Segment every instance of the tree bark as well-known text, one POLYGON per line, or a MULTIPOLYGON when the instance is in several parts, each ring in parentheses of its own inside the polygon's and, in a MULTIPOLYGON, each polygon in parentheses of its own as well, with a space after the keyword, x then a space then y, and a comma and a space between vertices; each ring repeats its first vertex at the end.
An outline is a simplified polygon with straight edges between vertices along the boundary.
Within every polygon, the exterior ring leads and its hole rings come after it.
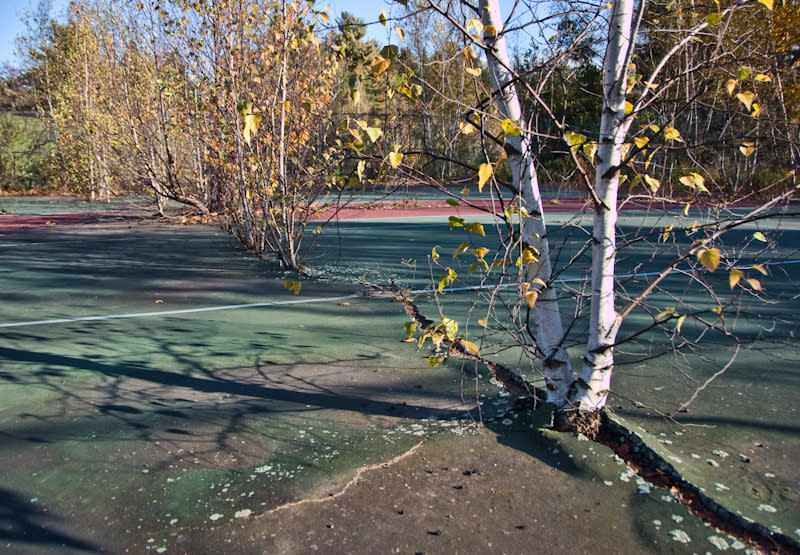
POLYGON ((615 309, 615 281, 617 200, 622 147, 631 121, 625 114, 626 78, 633 43, 632 26, 635 0, 616 0, 613 5, 603 69, 603 89, 604 93, 594 187, 596 200, 594 209, 591 284, 591 309, 589 333, 581 374, 570 398, 570 404, 579 408, 581 412, 595 412, 604 409, 610 387, 610 381, 614 366, 614 344, 621 320, 615 309))
POLYGON ((534 289, 541 287, 532 283, 537 278, 548 284, 542 287, 533 310, 537 346, 543 357, 543 373, 546 381, 547 401, 557 408, 562 408, 567 401, 574 376, 564 344, 564 333, 557 298, 557 291, 551 282, 552 272, 547 235, 537 175, 532 155, 530 138, 515 87, 503 32, 503 22, 500 16, 498 0, 481 0, 480 9, 484 32, 484 40, 488 46, 487 57, 490 77, 498 108, 503 117, 515 122, 524 132, 520 135, 506 137, 506 147, 514 185, 520 193, 528 216, 522 218, 521 237, 523 242, 536 248, 540 252, 538 260, 526 266, 526 278, 534 289), (488 26, 496 32, 485 32, 488 26))

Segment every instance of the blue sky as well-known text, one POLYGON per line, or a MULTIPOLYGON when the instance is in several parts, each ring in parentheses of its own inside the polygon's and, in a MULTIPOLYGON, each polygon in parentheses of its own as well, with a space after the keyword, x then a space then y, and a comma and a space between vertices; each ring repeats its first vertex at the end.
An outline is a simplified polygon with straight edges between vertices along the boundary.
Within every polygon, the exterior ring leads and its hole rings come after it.
MULTIPOLYGON (((11 63, 15 62, 14 52, 15 48, 15 37, 24 32, 25 28, 23 21, 24 14, 37 5, 38 0, 0 0, 0 64, 7 62, 11 63)), ((347 11, 369 22, 376 21, 382 9, 391 10, 390 3, 383 0, 374 0, 370 1, 360 0, 318 0, 318 6, 329 5, 333 11, 334 17, 343 11, 347 11)), ((386 42, 386 30, 379 25, 375 25, 369 35, 381 42, 386 42)), ((62 14, 69 1, 65 0, 54 0, 54 15, 62 14)))

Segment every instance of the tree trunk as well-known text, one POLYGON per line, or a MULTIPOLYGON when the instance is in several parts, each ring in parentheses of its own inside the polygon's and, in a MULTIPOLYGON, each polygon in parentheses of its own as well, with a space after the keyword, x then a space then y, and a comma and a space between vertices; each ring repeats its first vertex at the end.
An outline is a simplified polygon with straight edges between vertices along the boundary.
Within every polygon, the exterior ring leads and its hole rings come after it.
POLYGON ((552 270, 540 192, 531 150, 531 142, 513 81, 510 63, 503 34, 503 24, 500 14, 498 0, 480 0, 480 10, 484 27, 492 26, 498 34, 484 33, 484 39, 489 47, 487 57, 491 83, 495 92, 498 108, 502 116, 518 123, 524 134, 506 137, 506 146, 514 185, 519 190, 529 216, 522 218, 521 237, 524 243, 535 247, 540 253, 537 261, 526 267, 526 278, 534 289, 541 287, 532 283, 536 277, 549 285, 542 288, 533 310, 537 346, 543 357, 543 372, 546 382, 548 402, 559 408, 563 407, 567 400, 574 377, 566 350, 563 346, 564 334, 557 299, 557 291, 551 282, 552 270))
POLYGON ((613 5, 603 69, 604 80, 603 87, 604 93, 594 187, 597 199, 594 210, 591 285, 592 289, 589 334, 580 377, 572 394, 570 404, 579 408, 581 412, 595 412, 603 409, 606 403, 614 362, 614 344, 621 321, 615 309, 615 267, 616 253, 615 230, 617 218, 617 198, 622 147, 631 121, 625 117, 626 75, 632 48, 632 20, 635 0, 616 0, 613 5))

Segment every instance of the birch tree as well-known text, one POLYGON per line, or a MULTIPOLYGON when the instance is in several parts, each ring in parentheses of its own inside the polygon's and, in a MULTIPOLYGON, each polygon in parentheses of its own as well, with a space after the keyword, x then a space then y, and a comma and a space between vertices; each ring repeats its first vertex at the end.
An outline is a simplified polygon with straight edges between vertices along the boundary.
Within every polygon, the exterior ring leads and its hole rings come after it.
MULTIPOLYGON (((547 54, 539 60, 539 83, 520 73, 509 58, 505 41, 514 26, 502 18, 497 0, 483 0, 476 8, 466 3, 429 1, 427 5, 484 53, 490 76, 489 103, 479 99, 472 114, 480 113, 480 123, 467 113, 467 121, 483 128, 481 136, 503 144, 499 156, 485 147, 488 159, 477 168, 479 189, 490 182, 500 186, 499 170, 506 164, 512 177, 504 186, 513 194, 512 204, 495 215, 500 235, 510 230, 502 248, 526 252, 517 285, 519 307, 531 309, 534 332, 522 318, 517 329, 506 329, 523 343, 525 332, 534 340, 535 365, 546 381, 547 401, 554 406, 554 427, 595 431, 611 390, 616 347, 674 322, 678 335, 686 320, 734 336, 724 316, 722 295, 705 276, 725 265, 731 290, 741 286, 743 271, 736 261, 743 251, 732 246, 723 257, 722 241, 727 232, 771 216, 795 194, 797 188, 780 185, 793 175, 777 179, 767 201, 743 214, 720 211, 720 205, 708 202, 708 223, 688 226, 686 236, 695 238, 688 244, 665 245, 673 235, 673 225, 642 230, 619 246, 618 206, 636 200, 650 205, 658 200, 682 201, 687 215, 693 200, 709 198, 702 169, 683 170, 676 177, 680 190, 664 184, 672 174, 654 172, 683 150, 692 154, 678 127, 677 113, 658 110, 667 92, 686 80, 666 74, 665 68, 691 45, 705 47, 705 55, 685 71, 697 72, 726 57, 724 34, 734 23, 770 9, 769 1, 720 6, 705 18, 690 18, 686 26, 671 32, 671 41, 650 64, 637 58, 647 6, 645 1, 619 0, 580 12, 584 27, 573 33, 574 40, 563 48, 546 46, 547 54), (557 129, 577 180, 583 186, 592 217, 585 246, 562 267, 554 270, 537 171, 537 154, 532 143, 538 139, 553 140, 538 133, 536 121, 546 118, 549 129, 557 129), (545 81, 559 64, 567 63, 572 49, 584 51, 592 36, 603 35, 598 47, 602 95, 596 137, 587 136, 558 117, 544 98, 545 81), (656 236, 664 253, 672 252, 672 259, 619 299, 616 263, 620 249, 649 239, 656 236), (715 307, 710 318, 686 305, 683 312, 673 307, 658 311, 647 302, 682 265, 693 269, 685 271, 690 285, 707 292, 715 307), (575 291, 574 317, 567 327, 559 305, 566 299, 555 287, 559 273, 584 261, 584 252, 590 253, 586 293, 575 291), (624 321, 634 314, 651 322, 618 338, 624 321), (567 347, 583 344, 580 372, 572 372, 567 347), (588 303, 585 334, 577 338, 584 302, 588 303), (499 138, 483 123, 493 119, 502 130, 499 138), (529 113, 523 113, 520 93, 524 94, 529 113)), ((734 110, 746 125, 757 127, 760 110, 752 107, 757 94, 749 91, 736 94, 734 110)), ((457 326, 445 321, 422 330, 420 345, 442 333, 455 344, 457 326)), ((472 250, 485 269, 484 283, 498 266, 505 268, 509 260, 501 254, 491 266, 483 260, 489 250, 482 247, 472 250)), ((577 12, 567 5, 563 14, 541 17, 534 6, 528 13, 531 28, 559 17, 571 17, 577 12)), ((439 281, 439 291, 455 281, 457 273, 448 267, 439 281)), ((472 232, 483 228, 453 217, 450 222, 472 232)), ((467 350, 477 354, 480 346, 464 339, 467 350)), ((748 142, 738 148, 746 156, 752 153, 748 142)), ((679 111, 691 107, 696 97, 690 97, 679 111)), ((466 241, 453 257, 471 247, 466 241)), ((748 72, 737 73, 743 86, 748 72)), ((762 290, 757 278, 752 290, 762 290)), ((514 14, 517 27, 523 15, 514 14)), ((770 78, 762 74, 758 80, 765 83, 770 78)), ((463 195, 458 201, 470 204, 463 195)))

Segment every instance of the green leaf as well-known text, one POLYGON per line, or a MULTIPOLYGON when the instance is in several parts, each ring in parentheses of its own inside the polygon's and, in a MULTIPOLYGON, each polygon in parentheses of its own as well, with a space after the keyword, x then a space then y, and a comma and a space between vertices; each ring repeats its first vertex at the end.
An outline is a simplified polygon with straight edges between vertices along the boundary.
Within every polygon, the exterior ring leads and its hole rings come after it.
POLYGON ((408 340, 412 339, 417 327, 417 323, 412 321, 408 322, 404 325, 404 330, 408 340))
POLYGON ((751 73, 751 69, 747 67, 743 67, 743 68, 738 69, 735 75, 737 79, 741 81, 747 79, 751 73))
POLYGON ((458 201, 451 199, 447 199, 446 202, 447 205, 452 207, 456 207, 460 206, 460 203, 458 201))
POLYGON ((721 20, 721 14, 717 13, 710 13, 706 18, 707 23, 711 26, 715 26, 719 24, 721 20))
POLYGON ((387 15, 385 10, 386 9, 382 10, 379 16, 379 21, 381 25, 386 26, 387 24, 387 19, 388 21, 387 15))
POLYGON ((478 234, 485 237, 485 233, 484 228, 479 222, 474 222, 466 226, 465 225, 465 230, 470 233, 478 234))

